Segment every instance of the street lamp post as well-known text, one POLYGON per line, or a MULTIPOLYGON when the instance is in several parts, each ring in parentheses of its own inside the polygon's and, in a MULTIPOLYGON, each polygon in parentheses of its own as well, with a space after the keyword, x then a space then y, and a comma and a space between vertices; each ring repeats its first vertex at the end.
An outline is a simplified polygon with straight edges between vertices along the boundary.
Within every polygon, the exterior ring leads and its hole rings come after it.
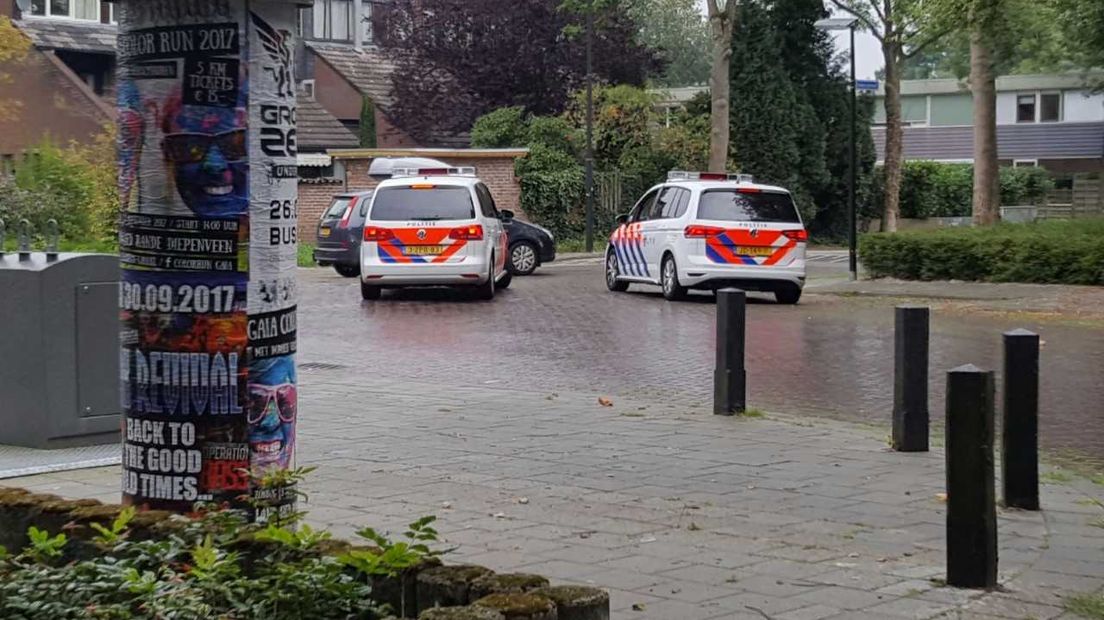
POLYGON ((852 17, 822 19, 816 22, 815 26, 820 29, 829 31, 842 30, 850 30, 850 87, 851 93, 850 112, 849 147, 848 213, 849 271, 849 276, 852 281, 857 280, 857 225, 856 202, 857 154, 856 137, 857 113, 857 96, 855 50, 855 30, 858 20, 852 17))
POLYGON ((587 6, 586 21, 586 96, 587 103, 586 122, 585 190, 586 198, 585 249, 587 253, 594 252, 594 168, 593 135, 594 106, 593 97, 593 1, 587 6))

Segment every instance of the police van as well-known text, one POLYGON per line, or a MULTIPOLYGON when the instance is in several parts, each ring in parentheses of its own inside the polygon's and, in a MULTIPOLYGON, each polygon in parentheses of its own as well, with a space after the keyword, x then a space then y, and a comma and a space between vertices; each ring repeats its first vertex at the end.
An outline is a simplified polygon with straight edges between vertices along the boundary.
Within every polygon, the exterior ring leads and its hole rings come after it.
POLYGON ((610 236, 605 258, 605 278, 609 291, 624 292, 634 283, 658 285, 668 300, 679 300, 691 289, 713 290, 730 286, 752 291, 772 292, 779 303, 794 304, 799 301, 806 278, 806 247, 809 237, 790 193, 784 188, 756 183, 749 175, 737 174, 671 171, 667 182, 651 189, 638 201, 630 213, 618 217, 617 227, 610 236))
POLYGON ((508 287, 512 277, 506 267, 508 244, 504 222, 513 219, 512 211, 498 211, 488 188, 475 174, 472 167, 451 168, 395 168, 391 178, 380 183, 373 194, 364 224, 360 256, 361 293, 365 300, 380 299, 382 289, 429 286, 451 286, 473 288, 480 299, 492 300, 496 290, 508 287))

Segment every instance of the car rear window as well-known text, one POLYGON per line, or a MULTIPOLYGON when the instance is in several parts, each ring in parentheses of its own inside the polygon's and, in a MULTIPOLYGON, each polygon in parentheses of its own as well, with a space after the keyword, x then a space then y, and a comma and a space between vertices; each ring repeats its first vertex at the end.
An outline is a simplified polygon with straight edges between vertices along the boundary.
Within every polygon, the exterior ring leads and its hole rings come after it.
POLYGON ((397 187, 378 190, 370 212, 370 220, 377 221, 436 220, 471 219, 475 217, 474 206, 469 188, 458 186, 437 186, 430 188, 397 187))
POLYGON ((701 196, 698 211, 698 218, 706 220, 753 222, 774 222, 799 223, 800 219, 790 194, 771 192, 758 192, 752 193, 726 189, 705 190, 701 196))
POLYGON ((335 198, 328 210, 323 214, 323 219, 338 218, 343 217, 345 211, 352 199, 350 198, 335 198))

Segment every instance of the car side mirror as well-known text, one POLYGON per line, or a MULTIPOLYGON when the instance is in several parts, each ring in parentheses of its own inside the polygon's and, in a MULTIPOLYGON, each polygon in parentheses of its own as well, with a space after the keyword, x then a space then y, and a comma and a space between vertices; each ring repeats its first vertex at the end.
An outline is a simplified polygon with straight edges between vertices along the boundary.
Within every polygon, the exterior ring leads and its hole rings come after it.
POLYGON ((515 215, 513 211, 504 209, 500 211, 500 220, 507 222, 514 219, 515 215))
POLYGON ((620 225, 626 224, 628 222, 629 216, 628 214, 621 214, 616 217, 616 223, 620 225))

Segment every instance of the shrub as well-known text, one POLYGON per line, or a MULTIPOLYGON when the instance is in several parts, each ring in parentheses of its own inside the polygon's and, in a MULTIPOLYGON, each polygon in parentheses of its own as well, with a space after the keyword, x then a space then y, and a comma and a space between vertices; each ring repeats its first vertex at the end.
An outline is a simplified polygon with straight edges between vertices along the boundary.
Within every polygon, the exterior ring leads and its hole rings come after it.
POLYGON ((1104 218, 1024 224, 1005 224, 982 228, 952 228, 929 231, 863 235, 860 244, 860 255, 864 266, 873 277, 885 276, 917 280, 955 280, 1104 285, 1104 218))
MULTIPOLYGON (((969 164, 950 164, 931 161, 909 161, 904 164, 900 196, 901 218, 962 217, 972 215, 973 166, 969 164)), ((1007 206, 1040 203, 1053 186, 1049 173, 1043 168, 1007 168, 1001 168, 1001 203, 1007 206)), ((877 212, 881 213, 884 202, 884 173, 879 169, 875 183, 875 201, 878 206, 877 212)))
POLYGON ((478 118, 474 124, 471 134, 471 143, 474 148, 500 148, 519 147, 527 145, 528 123, 524 109, 520 106, 500 108, 478 118))
POLYGON ((569 238, 581 234, 585 228, 585 191, 583 169, 577 165, 569 169, 532 172, 521 177, 521 208, 532 220, 546 226, 559 238, 569 238))

